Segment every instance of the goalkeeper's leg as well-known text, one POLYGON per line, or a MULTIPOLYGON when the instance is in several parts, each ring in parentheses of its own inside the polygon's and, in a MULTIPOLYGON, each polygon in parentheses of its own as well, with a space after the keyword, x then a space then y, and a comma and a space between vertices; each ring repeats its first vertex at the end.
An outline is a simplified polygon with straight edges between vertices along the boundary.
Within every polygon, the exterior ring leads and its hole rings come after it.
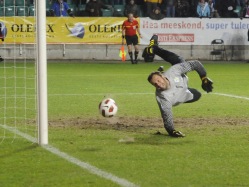
POLYGON ((153 35, 151 39, 150 38, 150 43, 148 47, 146 48, 146 52, 149 54, 153 54, 157 55, 163 59, 168 62, 172 65, 173 65, 186 61, 181 57, 179 56, 174 53, 159 47, 158 46, 158 37, 157 35, 153 35))
POLYGON ((201 98, 201 93, 197 90, 192 88, 188 88, 188 89, 193 95, 193 99, 185 102, 186 103, 191 103, 197 101, 201 98))
POLYGON ((153 49, 152 50, 155 55, 157 55, 163 59, 168 62, 172 65, 173 65, 184 62, 185 60, 181 57, 172 52, 169 51, 164 49, 157 46, 153 46, 153 49))

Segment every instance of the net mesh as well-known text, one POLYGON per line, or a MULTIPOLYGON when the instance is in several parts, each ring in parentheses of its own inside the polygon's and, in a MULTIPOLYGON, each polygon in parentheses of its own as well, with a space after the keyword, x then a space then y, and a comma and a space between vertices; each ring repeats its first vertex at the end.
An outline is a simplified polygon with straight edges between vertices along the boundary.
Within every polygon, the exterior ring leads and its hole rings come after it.
POLYGON ((36 137, 37 136, 36 115, 37 108, 36 99, 36 57, 36 42, 35 32, 28 32, 28 28, 34 28, 35 24, 35 13, 33 1, 19 0, 14 1, 10 0, 6 0, 1 2, 0 13, 0 28, 1 32, 0 35, 1 49, 0 53, 2 60, 0 63, 0 136, 0 142, 4 142, 4 140, 9 139, 13 142, 20 136, 5 130, 9 128, 23 132, 36 137))

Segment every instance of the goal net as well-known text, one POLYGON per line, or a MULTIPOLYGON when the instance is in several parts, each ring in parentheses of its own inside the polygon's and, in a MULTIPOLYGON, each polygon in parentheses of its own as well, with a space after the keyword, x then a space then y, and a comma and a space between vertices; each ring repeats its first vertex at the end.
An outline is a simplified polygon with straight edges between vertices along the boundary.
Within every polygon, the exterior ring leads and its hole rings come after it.
MULTIPOLYGON (((45 11, 45 2, 34 1, 30 0, 1 0, 0 15, 0 39, 1 45, 0 56, 1 54, 0 63, 0 143, 9 140, 13 142, 22 137, 15 132, 21 132, 35 138, 39 141, 39 123, 40 99, 40 84, 41 82, 39 74, 41 68, 39 64, 41 59, 40 50, 41 46, 39 40, 36 36, 40 34, 44 36, 44 33, 39 33, 39 26, 45 22, 39 22, 38 12, 36 8, 37 4, 40 3, 41 11, 45 11)), ((46 64, 46 60, 42 63, 46 64)), ((46 45, 46 38, 44 45, 46 45)), ((46 52, 44 58, 46 58, 46 52)), ((46 71, 44 75, 46 76, 46 71)))

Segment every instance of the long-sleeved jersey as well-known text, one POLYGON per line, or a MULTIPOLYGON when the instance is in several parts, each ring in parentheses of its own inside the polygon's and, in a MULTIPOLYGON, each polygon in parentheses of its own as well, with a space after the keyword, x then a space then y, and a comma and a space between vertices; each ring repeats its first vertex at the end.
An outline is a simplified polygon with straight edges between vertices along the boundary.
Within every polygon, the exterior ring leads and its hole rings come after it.
POLYGON ((193 61, 187 61, 181 60, 181 63, 176 64, 171 67, 165 72, 162 75, 168 79, 170 84, 170 88, 166 90, 160 91, 162 90, 156 90, 156 99, 160 109, 164 124, 165 129, 169 132, 171 132, 174 130, 173 117, 172 110, 172 106, 175 106, 181 103, 183 103, 193 99, 193 94, 189 91, 188 86, 188 78, 186 75, 187 72, 194 71, 194 70, 199 74, 200 78, 205 77, 206 75, 206 71, 202 64, 198 61, 197 60, 193 61))

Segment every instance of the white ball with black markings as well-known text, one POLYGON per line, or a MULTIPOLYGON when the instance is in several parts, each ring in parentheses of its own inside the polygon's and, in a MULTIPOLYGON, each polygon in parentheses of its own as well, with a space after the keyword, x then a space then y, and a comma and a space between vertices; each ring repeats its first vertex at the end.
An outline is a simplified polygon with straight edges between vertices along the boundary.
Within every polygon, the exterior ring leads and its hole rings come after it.
POLYGON ((103 100, 99 103, 99 110, 100 114, 104 117, 112 117, 116 115, 117 114, 118 108, 114 100, 110 98, 107 98, 103 100))

